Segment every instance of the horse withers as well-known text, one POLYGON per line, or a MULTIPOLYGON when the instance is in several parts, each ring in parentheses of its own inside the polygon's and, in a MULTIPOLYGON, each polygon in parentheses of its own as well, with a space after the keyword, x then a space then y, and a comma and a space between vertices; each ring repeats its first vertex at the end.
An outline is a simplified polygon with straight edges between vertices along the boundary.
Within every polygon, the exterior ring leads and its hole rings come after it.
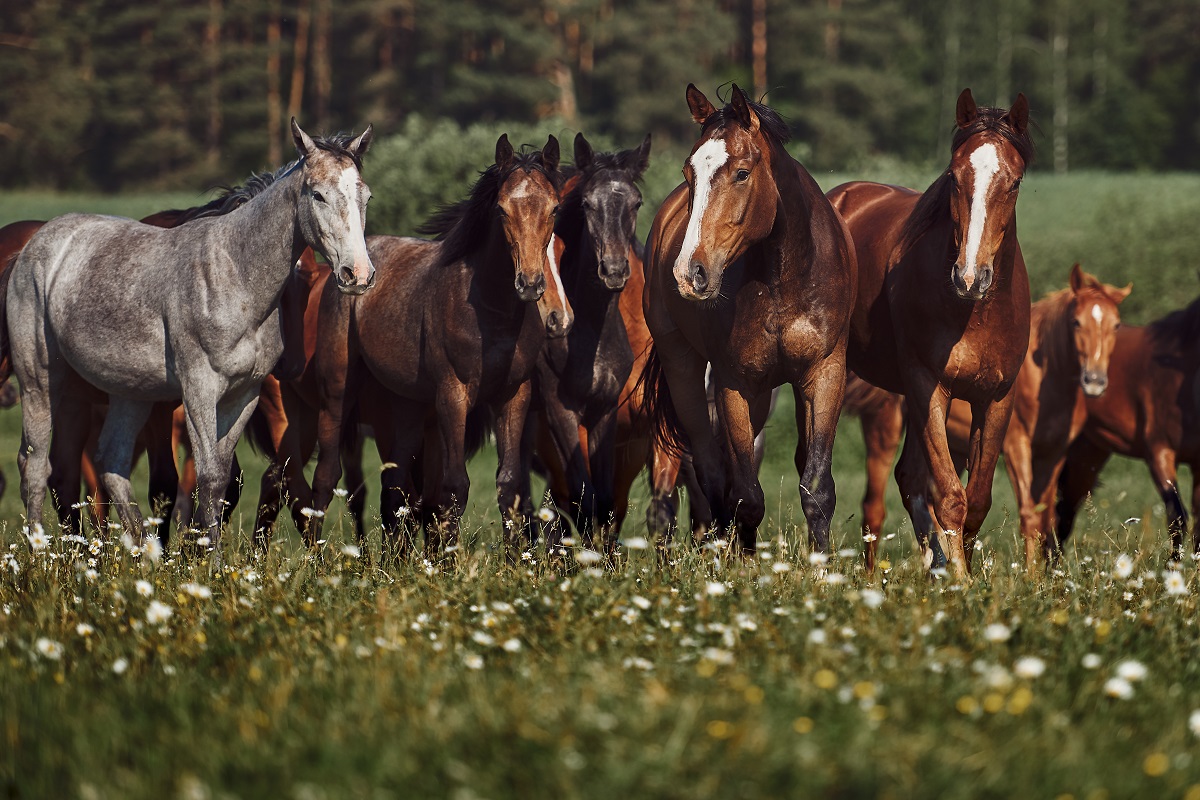
POLYGON ((858 270, 850 234, 809 173, 787 153, 788 127, 774 110, 749 100, 735 84, 728 104, 718 111, 694 85, 688 85, 687 102, 701 134, 684 165, 685 182, 669 195, 656 216, 648 242, 644 311, 655 346, 645 369, 647 403, 661 438, 690 452, 699 487, 722 531, 735 524, 742 551, 753 552, 766 501, 758 478, 753 441, 765 424, 774 387, 790 382, 796 391, 799 438, 796 461, 811 546, 827 552, 835 501, 831 453, 845 385, 845 354, 858 270), (711 425, 704 373, 711 363, 718 426, 711 425))
POLYGON ((342 291, 361 294, 374 284, 374 268, 368 256, 363 232, 369 191, 360 174, 361 160, 371 141, 371 128, 349 142, 311 137, 292 120, 292 135, 300 157, 294 168, 237 211, 166 230, 119 218, 73 214, 50 221, 29 241, 12 269, 7 306, 14 367, 22 388, 23 430, 19 463, 29 526, 39 525, 55 442, 80 414, 73 406, 80 386, 89 385, 109 394, 109 409, 99 440, 101 479, 117 507, 122 526, 135 538, 142 536, 141 516, 128 483, 134 443, 155 402, 182 398, 197 467, 199 516, 202 531, 215 546, 220 535, 220 500, 225 494, 234 447, 258 399, 260 384, 282 353, 277 301, 303 249, 312 247, 325 255, 342 291))

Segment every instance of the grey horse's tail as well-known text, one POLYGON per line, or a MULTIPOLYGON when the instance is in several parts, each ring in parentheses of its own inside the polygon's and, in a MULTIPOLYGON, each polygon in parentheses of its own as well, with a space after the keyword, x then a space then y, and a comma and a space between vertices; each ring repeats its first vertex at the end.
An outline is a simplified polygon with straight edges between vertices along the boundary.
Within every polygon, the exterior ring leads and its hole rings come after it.
POLYGON ((7 294, 13 266, 21 250, 17 250, 0 265, 0 383, 7 381, 13 374, 11 347, 7 323, 7 294))
POLYGON ((245 429, 244 434, 253 451, 274 460, 277 456, 276 449, 272 440, 268 423, 261 409, 256 409, 252 415, 245 429))

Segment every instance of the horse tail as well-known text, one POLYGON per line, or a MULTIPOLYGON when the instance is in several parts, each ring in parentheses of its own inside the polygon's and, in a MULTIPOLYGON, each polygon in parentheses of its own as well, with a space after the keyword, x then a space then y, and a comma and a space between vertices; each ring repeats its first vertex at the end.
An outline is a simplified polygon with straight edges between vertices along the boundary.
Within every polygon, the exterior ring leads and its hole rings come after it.
POLYGON ((274 458, 276 449, 272 440, 270 428, 265 415, 260 406, 253 413, 245 429, 244 433, 252 451, 260 455, 266 455, 270 458, 274 458))
POLYGON ((0 263, 0 383, 7 382, 13 373, 11 346, 7 322, 7 295, 13 267, 22 250, 18 249, 0 263))
POLYGON ((651 345, 644 368, 638 380, 642 390, 641 412, 649 422, 654 443, 663 451, 675 456, 684 456, 691 446, 682 422, 675 408, 666 376, 656 346, 651 345))
POLYGON ((464 437, 464 452, 468 458, 477 453, 484 445, 494 431, 494 417, 487 405, 479 404, 470 410, 466 418, 464 437))

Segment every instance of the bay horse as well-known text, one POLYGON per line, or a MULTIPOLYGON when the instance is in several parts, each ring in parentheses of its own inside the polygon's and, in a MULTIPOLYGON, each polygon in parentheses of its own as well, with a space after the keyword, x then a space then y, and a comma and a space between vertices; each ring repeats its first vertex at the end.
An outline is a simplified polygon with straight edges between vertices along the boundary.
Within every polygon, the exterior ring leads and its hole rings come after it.
MULTIPOLYGON (((560 269, 566 294, 576 315, 568 336, 547 340, 535 373, 531 433, 536 436, 538 456, 552 475, 557 504, 573 516, 576 527, 590 543, 594 529, 602 530, 606 546, 613 544, 611 533, 616 523, 616 459, 621 401, 632 372, 634 355, 620 303, 634 266, 630 257, 637 244, 636 225, 642 197, 637 185, 649 163, 650 136, 636 149, 612 153, 595 153, 581 132, 574 139, 574 166, 567 174, 555 235, 564 245, 560 269)), ((565 529, 553 524, 548 544, 555 545, 565 529)))
MULTIPOLYGON (((1086 400, 1087 417, 1081 434, 1072 445, 1059 484, 1060 497, 1056 507, 1058 542, 1060 546, 1071 534, 1080 504, 1095 486, 1101 469, 1113 453, 1145 461, 1166 510, 1172 560, 1180 560, 1188 519, 1177 480, 1177 465, 1186 463, 1196 475, 1200 462, 1200 298, 1146 326, 1124 325, 1118 332, 1111 358, 1108 391, 1086 400)), ((1200 481, 1194 481, 1191 502, 1193 514, 1200 518, 1200 481)), ((1200 526, 1192 530, 1192 554, 1200 553, 1200 526)))
POLYGON ((754 440, 765 424, 773 388, 787 382, 795 387, 800 440, 796 458, 810 545, 827 552, 835 497, 830 458, 845 385, 845 354, 858 270, 850 234, 811 176, 784 148, 790 133, 777 112, 751 100, 734 84, 729 103, 719 110, 692 84, 685 92, 691 115, 702 131, 684 166, 685 181, 667 197, 655 218, 648 241, 644 312, 655 344, 644 372, 648 408, 662 440, 689 451, 700 489, 721 531, 736 523, 741 551, 753 553, 766 506, 754 459, 754 440), (710 420, 704 374, 711 363, 718 424, 716 434, 710 420))
MULTIPOLYGON (((388 413, 375 413, 370 420, 381 456, 386 465, 381 505, 386 547, 407 547, 399 510, 411 506, 424 514, 422 495, 437 509, 440 527, 453 538, 470 490, 465 462, 471 446, 467 419, 493 421, 498 455, 497 498, 511 536, 519 516, 528 521, 532 513, 528 474, 522 474, 522 436, 531 398, 531 379, 551 322, 544 321, 537 301, 547 294, 567 302, 557 268, 554 226, 560 203, 559 145, 552 135, 540 151, 515 152, 505 133, 497 141, 495 163, 483 172, 466 199, 441 210, 420 229, 437 237, 434 241, 390 236, 371 236, 367 245, 380 271, 381 290, 360 298, 341 298, 326 290, 322 297, 315 363, 320 406, 318 429, 319 454, 313 480, 313 516, 305 531, 310 544, 319 534, 322 518, 341 473, 340 455, 363 386, 384 390, 388 413), (421 470, 417 462, 425 449, 437 467, 421 470), (425 448, 427 430, 437 435, 425 448), (422 472, 423 486, 417 487, 416 472, 422 472)), ((555 313, 552 323, 561 336, 570 321, 555 313)))
MULTIPOLYGON (((1032 305, 1029 345, 1014 388, 1014 408, 1003 441, 1002 452, 1018 506, 1027 568, 1032 568, 1040 550, 1049 562, 1058 555, 1052 512, 1059 478, 1069 447, 1082 430, 1086 416, 1085 398, 1098 397, 1105 392, 1110 359, 1120 325, 1119 305, 1132 290, 1104 284, 1075 264, 1070 271, 1068 288, 1056 291, 1032 305)), ((868 474, 862 524, 868 570, 874 568, 877 544, 885 516, 884 494, 889 470, 903 430, 903 397, 869 385, 852 374, 847 386, 845 410, 860 417, 866 446, 868 474)), ((947 422, 947 438, 956 471, 960 473, 967 463, 972 410, 964 400, 953 400, 947 422)))
POLYGON ((1021 180, 1034 152, 1028 132, 1028 101, 1021 93, 1009 110, 977 106, 968 88, 958 98, 950 165, 924 193, 875 183, 853 182, 832 189, 827 196, 852 231, 860 272, 848 357, 851 369, 873 384, 906 395, 909 433, 896 472, 902 496, 913 523, 924 564, 931 570, 949 565, 957 579, 968 576, 975 537, 990 508, 992 480, 1014 399, 1012 389, 1028 346, 1030 305, 1029 282, 1018 242, 1015 210, 1021 180), (968 483, 964 489, 951 457, 945 429, 951 398, 965 399, 972 407, 968 483))
POLYGON ((142 535, 141 516, 128 484, 134 443, 155 402, 182 399, 197 466, 199 510, 202 528, 215 547, 220 537, 220 500, 224 495, 235 445, 257 400, 262 379, 275 365, 282 349, 278 315, 279 296, 295 262, 307 246, 326 254, 340 289, 362 294, 375 282, 363 232, 369 190, 360 178, 361 160, 371 141, 371 128, 348 143, 311 137, 292 119, 292 135, 300 157, 293 168, 250 202, 233 212, 165 230, 110 216, 71 214, 52 220, 35 233, 12 268, 7 306, 14 369, 21 383, 23 430, 19 462, 29 526, 39 525, 54 448, 64 440, 80 445, 79 387, 90 386, 108 394, 109 408, 100 437, 101 481, 115 502, 122 525, 136 538, 142 535))

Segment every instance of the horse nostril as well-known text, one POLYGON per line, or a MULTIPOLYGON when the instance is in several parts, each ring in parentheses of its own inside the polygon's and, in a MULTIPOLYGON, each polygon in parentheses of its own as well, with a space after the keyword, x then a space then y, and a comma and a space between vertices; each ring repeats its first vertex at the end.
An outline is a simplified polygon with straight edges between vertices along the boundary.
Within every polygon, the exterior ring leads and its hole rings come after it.
POLYGON ((709 282, 706 270, 702 264, 697 262, 692 264, 692 283, 696 291, 703 292, 707 287, 709 282))
POLYGON ((558 312, 552 311, 548 317, 548 324, 551 330, 557 330, 560 326, 560 318, 558 312))
POLYGON ((355 273, 353 268, 349 266, 344 266, 339 268, 338 273, 338 281, 344 285, 351 285, 355 283, 355 273))

